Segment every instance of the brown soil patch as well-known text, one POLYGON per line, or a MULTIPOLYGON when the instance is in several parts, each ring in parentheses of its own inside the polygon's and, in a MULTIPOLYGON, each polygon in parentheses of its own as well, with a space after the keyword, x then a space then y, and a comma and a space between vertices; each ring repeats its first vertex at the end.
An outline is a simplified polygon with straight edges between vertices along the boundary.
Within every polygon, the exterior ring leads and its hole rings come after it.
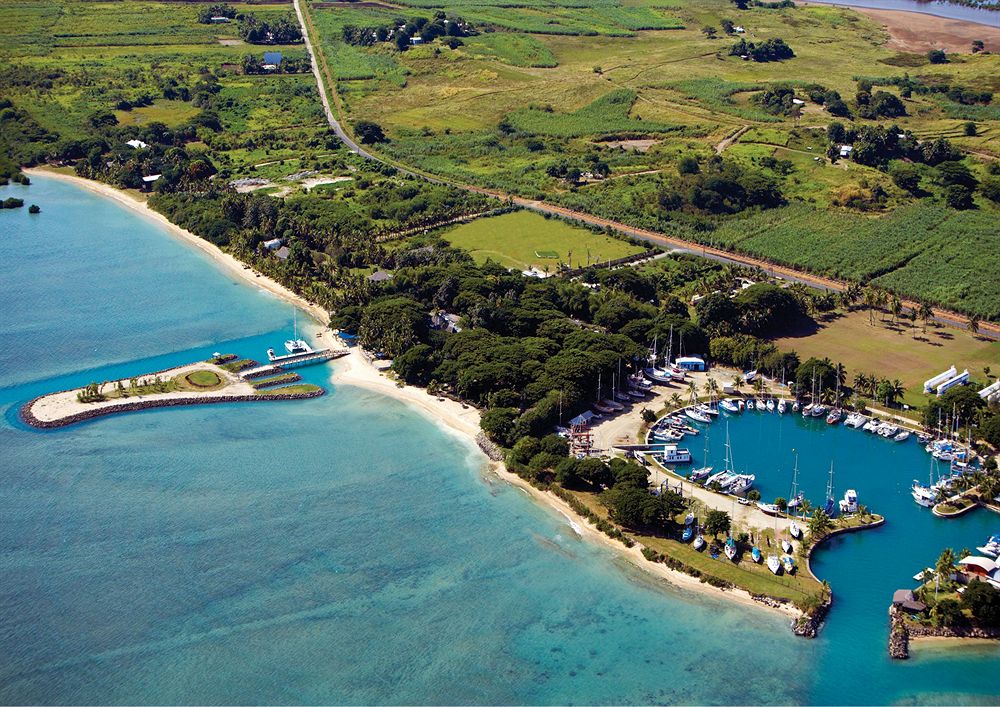
POLYGON ((621 148, 627 150, 633 150, 637 152, 645 153, 661 140, 649 139, 633 139, 631 140, 625 140, 601 142, 602 145, 613 148, 621 148))
POLYGON ((903 52, 924 53, 933 49, 943 49, 947 52, 971 54, 971 43, 975 40, 982 40, 989 51, 1000 51, 1000 26, 994 27, 957 20, 948 19, 917 13, 899 11, 857 8, 853 9, 882 24, 891 37, 885 46, 903 52))

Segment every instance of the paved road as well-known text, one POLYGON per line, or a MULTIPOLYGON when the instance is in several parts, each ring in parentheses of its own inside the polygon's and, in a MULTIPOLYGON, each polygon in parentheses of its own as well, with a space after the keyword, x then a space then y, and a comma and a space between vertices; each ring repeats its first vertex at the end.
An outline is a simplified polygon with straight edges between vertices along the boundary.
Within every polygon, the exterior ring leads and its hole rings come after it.
MULTIPOLYGON (((740 255, 708 246, 702 246, 677 238, 537 200, 531 200, 471 185, 457 183, 412 170, 370 152, 357 143, 344 129, 331 107, 320 63, 314 50, 308 22, 301 6, 302 0, 292 0, 303 35, 327 120, 337 136, 350 150, 366 159, 393 167, 402 173, 423 179, 436 184, 445 184, 468 191, 496 198, 540 213, 552 215, 599 227, 607 227, 634 238, 667 248, 674 252, 694 255, 723 263, 756 268, 777 277, 793 282, 798 282, 819 290, 839 292, 848 287, 846 283, 773 264, 753 257, 740 255)), ((967 326, 965 316, 935 307, 933 320, 963 329, 967 326)), ((980 326, 980 335, 994 339, 1000 339, 1000 325, 984 322, 980 326)), ((916 310, 920 304, 903 299, 903 308, 916 310)))

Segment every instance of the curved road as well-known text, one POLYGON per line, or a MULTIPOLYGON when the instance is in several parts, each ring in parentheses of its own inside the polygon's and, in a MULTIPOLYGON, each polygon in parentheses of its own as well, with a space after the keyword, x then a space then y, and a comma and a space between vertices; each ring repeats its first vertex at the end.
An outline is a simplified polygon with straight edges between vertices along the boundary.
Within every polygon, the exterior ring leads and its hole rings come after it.
MULTIPOLYGON (((471 185, 457 183, 408 168, 370 152, 356 142, 340 123, 332 108, 326 86, 336 86, 327 70, 327 80, 313 44, 311 31, 312 24, 302 7, 303 0, 293 0, 294 6, 328 123, 338 137, 351 151, 368 160, 390 166, 407 175, 423 179, 433 183, 447 185, 512 203, 527 209, 603 228, 610 228, 626 235, 669 249, 673 252, 693 255, 728 264, 753 267, 783 279, 804 284, 815 289, 838 292, 847 288, 847 283, 770 263, 766 261, 683 240, 538 200, 531 200, 471 185)), ((964 329, 968 326, 966 317, 947 310, 934 308, 934 319, 939 322, 964 329)), ((995 339, 1000 338, 1000 325, 982 321, 979 334, 995 339)), ((903 308, 918 309, 920 304, 903 299, 903 308)), ((335 89, 331 88, 337 108, 341 112, 335 89)))

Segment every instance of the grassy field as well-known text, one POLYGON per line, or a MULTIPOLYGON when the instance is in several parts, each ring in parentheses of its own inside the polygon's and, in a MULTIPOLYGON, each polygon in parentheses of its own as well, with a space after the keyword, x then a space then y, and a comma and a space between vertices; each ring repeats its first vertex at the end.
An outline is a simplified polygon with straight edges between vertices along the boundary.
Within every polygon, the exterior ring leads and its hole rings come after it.
POLYGON ((525 270, 532 266, 550 272, 556 272, 558 264, 571 262, 575 266, 585 265, 588 261, 599 262, 631 255, 643 251, 640 247, 572 225, 557 219, 548 219, 531 211, 519 211, 498 216, 483 218, 458 226, 444 233, 444 238, 453 245, 469 251, 478 263, 491 259, 509 267, 525 270))
POLYGON ((986 382, 983 366, 990 366, 994 376, 1000 373, 1000 342, 991 342, 954 329, 928 326, 926 335, 920 322, 882 323, 877 313, 874 326, 869 323, 869 313, 856 311, 820 324, 819 330, 778 339, 774 342, 784 350, 795 350, 803 360, 809 356, 826 357, 847 367, 849 382, 857 372, 874 373, 884 378, 899 379, 907 388, 903 402, 915 407, 923 404, 922 385, 924 381, 954 365, 961 371, 968 368, 973 379, 986 382))

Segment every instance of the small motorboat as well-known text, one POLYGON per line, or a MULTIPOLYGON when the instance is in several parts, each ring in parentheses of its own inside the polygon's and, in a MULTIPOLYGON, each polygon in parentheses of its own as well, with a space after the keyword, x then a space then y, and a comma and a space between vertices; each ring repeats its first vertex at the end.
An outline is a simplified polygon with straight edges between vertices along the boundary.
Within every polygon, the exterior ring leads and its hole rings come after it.
POLYGON ((755 408, 755 401, 752 399, 748 399, 746 402, 746 408, 750 410, 754 410, 755 408))
POLYGON ((839 423, 842 418, 843 414, 841 410, 837 408, 835 408, 827 415, 826 420, 827 424, 833 425, 839 423))
POLYGON ((793 538, 798 539, 801 537, 802 533, 801 528, 794 522, 792 522, 789 527, 789 531, 793 538))
POLYGON ((688 526, 684 528, 682 535, 682 542, 688 542, 692 537, 694 532, 692 526, 688 526))
POLYGON ((791 543, 786 539, 782 539, 781 544, 782 550, 786 553, 792 552, 793 547, 791 543))
POLYGON ((801 408, 801 413, 803 417, 807 417, 811 416, 814 408, 814 404, 810 403, 801 408))
POLYGON ((736 557, 737 547, 734 539, 730 536, 725 544, 724 548, 724 552, 726 556, 730 561, 734 561, 735 555, 736 557))
POLYGON ((769 555, 767 559, 767 567, 773 574, 778 575, 781 571, 781 563, 777 557, 773 555, 769 555))
POLYGON ((762 558, 762 554, 760 550, 755 545, 751 551, 751 555, 753 562, 760 564, 762 558))
POLYGON ((795 572, 795 567, 794 560, 791 555, 785 555, 782 559, 783 566, 786 573, 791 574, 795 572))
POLYGON ((726 412, 732 414, 736 414, 740 413, 740 409, 738 404, 734 400, 728 399, 722 399, 719 404, 722 409, 726 412))
POLYGON ((695 550, 701 550, 705 545, 705 541, 702 535, 699 533, 694 541, 693 546, 695 550))

